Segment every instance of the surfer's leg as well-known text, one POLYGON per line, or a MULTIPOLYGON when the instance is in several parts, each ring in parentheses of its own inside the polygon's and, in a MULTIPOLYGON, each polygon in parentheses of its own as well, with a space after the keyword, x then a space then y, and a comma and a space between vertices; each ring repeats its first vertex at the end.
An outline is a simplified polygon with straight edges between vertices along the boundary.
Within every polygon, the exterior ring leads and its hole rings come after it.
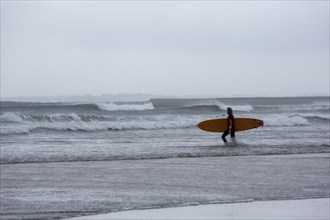
POLYGON ((227 129, 226 129, 223 134, 222 136, 222 140, 226 143, 227 141, 225 137, 229 134, 229 130, 227 129))
POLYGON ((231 140, 234 145, 234 146, 238 144, 237 143, 235 137, 235 130, 231 130, 230 137, 231 135, 231 140))
POLYGON ((232 138, 235 138, 235 130, 232 129, 231 132, 231 134, 230 134, 232 138))

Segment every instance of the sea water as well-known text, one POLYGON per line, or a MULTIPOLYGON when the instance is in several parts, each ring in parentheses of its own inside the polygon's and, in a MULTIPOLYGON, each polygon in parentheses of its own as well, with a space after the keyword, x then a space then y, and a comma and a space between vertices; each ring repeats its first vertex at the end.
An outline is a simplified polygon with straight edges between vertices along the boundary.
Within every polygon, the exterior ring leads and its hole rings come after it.
POLYGON ((45 102, 41 103, 15 102, 1 102, 0 129, 1 133, 0 146, 0 219, 55 219, 90 214, 136 209, 245 201, 256 200, 270 200, 304 198, 325 198, 329 196, 330 110, 329 97, 296 97, 294 98, 244 98, 222 99, 153 99, 140 102, 45 102), (226 147, 221 140, 221 133, 211 133, 200 130, 196 125, 201 121, 210 119, 227 117, 226 110, 228 106, 232 107, 236 118, 256 118, 264 121, 264 127, 236 133, 236 145, 230 144, 226 147))
POLYGON ((153 99, 142 102, 121 102, 75 103, 37 103, 1 102, 1 149, 0 162, 8 164, 13 163, 44 162, 99 161, 187 157, 201 157, 235 155, 310 153, 328 152, 330 147, 330 116, 329 97, 301 97, 299 98, 245 98, 223 99, 153 99), (257 118, 264 121, 264 127, 243 132, 237 132, 236 137, 239 147, 245 148, 230 149, 224 148, 221 138, 221 133, 210 133, 198 129, 197 124, 201 121, 210 119, 227 117, 226 110, 228 106, 232 107, 235 117, 257 118))

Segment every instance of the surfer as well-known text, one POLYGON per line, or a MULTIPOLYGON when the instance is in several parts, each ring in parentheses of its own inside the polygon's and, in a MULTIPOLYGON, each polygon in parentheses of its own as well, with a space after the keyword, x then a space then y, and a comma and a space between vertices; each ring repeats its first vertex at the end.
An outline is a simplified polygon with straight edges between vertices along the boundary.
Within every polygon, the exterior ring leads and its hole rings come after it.
POLYGON ((228 127, 224 132, 222 136, 222 139, 226 145, 227 141, 225 137, 229 134, 230 134, 231 138, 235 139, 235 120, 233 115, 233 111, 231 107, 228 107, 227 110, 228 117, 227 118, 227 123, 228 127))

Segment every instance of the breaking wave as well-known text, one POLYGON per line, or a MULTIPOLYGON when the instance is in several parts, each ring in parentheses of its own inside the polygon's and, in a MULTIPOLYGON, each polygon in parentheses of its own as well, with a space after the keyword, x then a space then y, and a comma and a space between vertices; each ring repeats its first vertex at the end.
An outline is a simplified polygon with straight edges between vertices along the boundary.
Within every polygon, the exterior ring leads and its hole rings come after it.
MULTIPOLYGON (((229 105, 223 103, 223 102, 216 100, 204 100, 206 101, 201 101, 184 106, 184 108, 210 108, 214 107, 218 109, 219 110, 226 111, 229 106, 229 105)), ((252 112, 254 109, 252 105, 230 105, 230 106, 234 111, 235 112, 252 112)))
POLYGON ((283 127, 298 126, 310 126, 314 124, 318 124, 320 123, 322 124, 329 123, 330 121, 329 115, 323 115, 303 114, 295 114, 291 115, 285 115, 287 116, 279 115, 272 115, 272 117, 265 117, 265 126, 278 127, 285 126, 283 127))
POLYGON ((138 111, 149 110, 153 110, 155 109, 152 103, 150 101, 149 103, 139 104, 125 104, 107 103, 99 103, 95 105, 101 110, 108 111, 138 111))
MULTIPOLYGON (((68 114, 57 114, 37 116, 14 113, 6 113, 0 116, 1 126, 1 135, 20 134, 26 134, 32 132, 43 130, 64 131, 84 131, 88 132, 114 130, 112 131, 131 130, 135 130, 176 129, 192 128, 196 127, 199 122, 203 120, 210 119, 206 116, 202 117, 161 115, 132 117, 122 117, 107 115, 79 115, 74 113, 68 114)), ((310 126, 314 124, 329 124, 330 120, 328 116, 298 115, 289 115, 284 117, 280 115, 277 116, 261 118, 265 122, 264 126, 271 127, 310 126)))
POLYGON ((240 118, 257 118, 264 121, 264 126, 271 127, 310 126, 322 124, 323 125, 329 125, 330 121, 330 110, 328 102, 323 102, 313 103, 309 105, 305 104, 286 104, 276 105, 273 99, 263 103, 255 103, 244 100, 239 102, 227 99, 223 100, 213 99, 187 99, 183 100, 177 99, 169 99, 167 100, 151 100, 144 102, 125 102, 74 103, 1 103, 1 113, 0 117, 1 129, 1 134, 24 134, 41 130, 62 131, 93 131, 142 129, 146 130, 161 129, 194 128, 199 122, 214 118, 222 118, 227 117, 226 112, 228 106, 233 108, 235 117, 240 118))
POLYGON ((164 115, 148 116, 143 117, 141 116, 129 116, 125 117, 121 116, 103 115, 104 116, 96 115, 78 115, 74 113, 68 114, 61 114, 43 115, 39 116, 35 115, 28 115, 16 113, 6 113, 0 117, 1 126, 1 134, 5 135, 16 134, 25 134, 30 132, 43 130, 66 131, 95 131, 118 130, 133 130, 140 129, 144 130, 167 129, 186 128, 197 127, 197 122, 202 119, 194 117, 164 115))
POLYGON ((102 121, 106 121, 111 119, 111 117, 96 115, 89 114, 85 115, 77 115, 76 113, 64 114, 56 113, 58 114, 37 115, 30 115, 21 113, 17 113, 7 112, 0 116, 0 122, 11 123, 35 122, 48 122, 52 123, 61 122, 89 122, 102 121))

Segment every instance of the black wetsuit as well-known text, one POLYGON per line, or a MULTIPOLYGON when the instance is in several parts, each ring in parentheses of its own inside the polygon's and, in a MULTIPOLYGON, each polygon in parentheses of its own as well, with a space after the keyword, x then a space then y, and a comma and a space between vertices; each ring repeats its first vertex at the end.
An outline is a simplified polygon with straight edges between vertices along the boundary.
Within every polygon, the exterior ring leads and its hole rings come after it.
POLYGON ((231 127, 230 134, 232 138, 235 137, 235 123, 234 116, 231 114, 229 114, 227 118, 227 123, 228 127, 227 128, 224 132, 222 136, 223 141, 226 142, 227 142, 226 138, 225 138, 229 133, 229 128, 231 123, 231 127))

